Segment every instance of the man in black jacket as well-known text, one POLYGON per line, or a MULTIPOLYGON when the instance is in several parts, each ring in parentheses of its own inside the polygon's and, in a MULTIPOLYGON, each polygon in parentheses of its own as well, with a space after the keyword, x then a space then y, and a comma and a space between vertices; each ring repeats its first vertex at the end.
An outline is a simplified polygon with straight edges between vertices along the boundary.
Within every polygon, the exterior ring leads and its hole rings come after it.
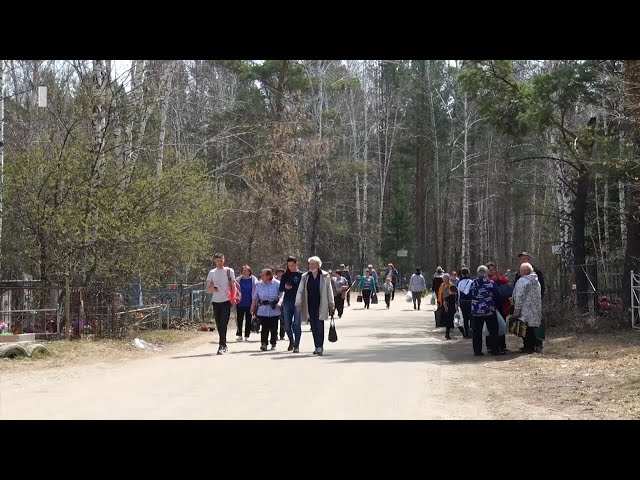
MULTIPOLYGON (((526 250, 517 255, 521 264, 526 263, 530 263, 533 267, 541 286, 541 297, 544 298, 545 288, 545 284, 543 272, 532 264, 530 254, 526 250)), ((520 277, 520 273, 518 268, 518 272, 515 277, 514 286, 520 277)))

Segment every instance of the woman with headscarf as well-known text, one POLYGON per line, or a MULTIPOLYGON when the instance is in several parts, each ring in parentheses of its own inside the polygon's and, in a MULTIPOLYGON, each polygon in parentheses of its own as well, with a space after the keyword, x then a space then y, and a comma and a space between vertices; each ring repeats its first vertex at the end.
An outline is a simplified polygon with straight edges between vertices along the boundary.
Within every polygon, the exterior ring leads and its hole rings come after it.
POLYGON ((417 306, 417 310, 420 310, 421 300, 423 292, 426 290, 426 281, 424 277, 421 273, 420 268, 416 268, 416 272, 410 277, 409 288, 412 294, 413 305, 415 311, 417 306))
POLYGON ((314 355, 323 355, 324 333, 324 322, 334 315, 335 303, 331 278, 328 272, 321 270, 322 261, 318 256, 308 258, 309 270, 302 275, 295 302, 296 307, 301 313, 301 319, 309 319, 315 346, 314 355))
POLYGON ((523 263, 520 267, 520 277, 516 283, 513 294, 514 304, 514 314, 528 326, 524 341, 525 346, 520 351, 524 353, 531 353, 542 350, 542 340, 536 336, 536 330, 541 326, 542 320, 541 293, 541 285, 537 275, 534 270, 533 266, 529 263, 523 263))

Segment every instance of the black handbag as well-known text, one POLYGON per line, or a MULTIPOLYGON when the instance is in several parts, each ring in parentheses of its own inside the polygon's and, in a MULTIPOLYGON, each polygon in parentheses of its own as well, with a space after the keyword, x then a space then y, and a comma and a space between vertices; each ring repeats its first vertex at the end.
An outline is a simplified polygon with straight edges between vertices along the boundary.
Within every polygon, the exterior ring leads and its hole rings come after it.
POLYGON ((257 316, 254 316, 251 320, 251 331, 255 332, 259 332, 260 324, 260 322, 257 316))
POLYGON ((377 304, 378 302, 378 300, 377 293, 373 292, 371 296, 371 303, 373 304, 377 304))
POLYGON ((333 343, 337 342, 338 338, 334 320, 335 319, 331 318, 328 336, 328 341, 333 343))
POLYGON ((363 298, 361 294, 360 293, 357 297, 357 302, 362 302, 363 300, 363 298))

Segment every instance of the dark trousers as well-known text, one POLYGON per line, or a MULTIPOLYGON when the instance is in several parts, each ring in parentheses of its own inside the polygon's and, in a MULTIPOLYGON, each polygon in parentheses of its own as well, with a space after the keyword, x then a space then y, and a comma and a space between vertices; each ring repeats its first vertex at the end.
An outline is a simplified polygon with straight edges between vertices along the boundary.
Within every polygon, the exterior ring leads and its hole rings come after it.
POLYGON ((284 315, 282 313, 279 317, 279 322, 280 328, 279 332, 280 336, 280 339, 284 339, 286 330, 285 325, 284 315))
POLYGON ((527 330, 526 335, 523 339, 525 352, 529 353, 533 353, 536 347, 542 348, 542 340, 538 339, 535 334, 535 327, 528 327, 527 330))
POLYGON ((390 303, 392 299, 393 293, 393 292, 391 293, 385 293, 385 302, 388 309, 390 307, 390 303))
POLYGON ((319 310, 309 310, 309 314, 312 332, 314 343, 315 348, 323 348, 324 338, 324 321, 319 319, 319 310))
POLYGON ((339 318, 343 315, 344 307, 345 300, 343 299, 341 295, 338 295, 334 297, 334 299, 336 310, 337 313, 339 318))
POLYGON ((395 296, 395 292, 396 286, 394 282, 393 287, 393 289, 391 293, 391 300, 394 300, 395 296))
POLYGON ((371 290, 369 289, 363 289, 362 291, 362 295, 364 303, 365 308, 368 309, 370 305, 371 294, 371 290))
POLYGON ((460 302, 460 309, 462 313, 464 325, 463 332, 464 335, 467 336, 469 335, 469 331, 471 315, 471 302, 460 302))
POLYGON ((226 341, 228 322, 229 324, 231 306, 229 300, 224 302, 212 302, 213 312, 215 321, 219 336, 219 346, 224 347, 227 345, 226 341))
POLYGON ((269 334, 271 337, 271 345, 275 346, 277 342, 279 316, 267 317, 261 315, 260 319, 262 327, 261 336, 261 343, 266 346, 269 342, 269 334))
POLYGON ((416 301, 417 303, 417 309, 420 309, 421 304, 422 292, 413 292, 412 290, 412 296, 414 309, 416 309, 416 301))
POLYGON ((346 302, 349 307, 350 305, 350 290, 348 290, 346 294, 346 302))
POLYGON ((244 335, 247 339, 250 335, 251 331, 251 321, 250 306, 244 307, 236 306, 237 318, 236 322, 237 324, 236 336, 241 337, 242 335, 242 330, 243 322, 245 322, 244 335))
POLYGON ((498 351, 495 347, 498 329, 497 319, 495 315, 483 316, 471 316, 471 327, 473 330, 473 350, 475 354, 482 353, 482 332, 485 321, 489 332, 488 340, 489 344, 487 348, 492 352, 498 351))

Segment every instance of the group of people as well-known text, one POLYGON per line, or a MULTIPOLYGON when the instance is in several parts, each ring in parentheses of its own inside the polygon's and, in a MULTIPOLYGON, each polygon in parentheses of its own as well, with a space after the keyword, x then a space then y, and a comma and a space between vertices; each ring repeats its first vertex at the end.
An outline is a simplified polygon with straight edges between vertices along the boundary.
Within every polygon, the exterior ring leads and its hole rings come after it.
MULTIPOLYGON (((544 329, 542 318, 542 300, 545 290, 544 277, 542 271, 531 264, 531 255, 525 251, 518 255, 521 264, 513 282, 504 274, 498 272, 497 266, 493 261, 477 267, 476 278, 472 278, 468 268, 461 268, 459 277, 457 272, 446 273, 439 266, 432 280, 433 304, 437 304, 435 325, 445 327, 445 339, 451 340, 451 331, 455 329, 455 317, 458 312, 458 327, 464 338, 472 337, 474 355, 478 356, 483 355, 482 334, 485 325, 488 332, 485 341, 488 351, 494 355, 505 355, 508 350, 506 344, 506 330, 508 318, 518 319, 527 325, 526 334, 523 338, 523 347, 519 350, 524 353, 542 352, 544 329)), ((418 269, 410 281, 414 300, 414 308, 420 308, 420 290, 427 283, 418 269)))
POLYGON ((298 260, 294 257, 287 258, 287 270, 266 268, 261 271, 259 281, 247 264, 242 267, 241 275, 236 277, 233 269, 225 266, 225 256, 218 252, 214 256, 215 267, 209 272, 206 282, 207 292, 212 295, 212 307, 219 338, 218 356, 227 352, 227 330, 232 308, 235 304, 237 315, 237 342, 248 340, 253 329, 260 330, 261 340, 260 351, 276 349, 278 338, 278 327, 280 323, 280 340, 287 336, 289 341, 288 350, 299 354, 302 331, 302 318, 310 324, 314 342, 314 355, 324 355, 324 323, 337 312, 339 319, 343 314, 345 301, 350 304, 351 275, 341 264, 341 269, 331 273, 321 269, 322 261, 316 255, 308 259, 309 270, 303 273, 299 268, 298 260))
MULTIPOLYGON (((382 288, 387 310, 395 296, 399 275, 393 264, 389 263, 381 287, 378 282, 378 275, 371 264, 352 283, 350 272, 342 265, 334 272, 321 270, 322 262, 316 255, 308 259, 308 271, 303 274, 295 257, 287 258, 287 270, 264 268, 257 279, 248 265, 243 266, 241 275, 236 277, 233 270, 225 265, 224 254, 216 253, 214 257, 215 267, 209 272, 206 283, 207 290, 212 296, 212 307, 219 338, 218 356, 228 351, 226 338, 231 309, 235 305, 237 313, 237 342, 249 340, 252 329, 261 330, 261 351, 276 350, 277 341, 289 337, 288 351, 299 352, 302 332, 302 319, 310 324, 314 342, 314 355, 324 355, 324 323, 336 313, 342 318, 345 304, 350 305, 350 291, 357 284, 365 309, 369 309, 372 299, 382 288)), ((464 338, 472 337, 474 355, 483 355, 482 334, 486 324, 486 347, 492 355, 506 355, 506 319, 511 315, 528 325, 521 352, 530 353, 541 351, 544 332, 542 321, 542 300, 545 290, 543 272, 531 264, 528 251, 518 254, 521 264, 513 282, 504 274, 499 272, 494 261, 478 266, 475 279, 467 268, 447 273, 439 266, 431 282, 432 304, 436 304, 436 325, 445 327, 445 339, 451 340, 451 332, 457 326, 464 338)), ((419 268, 409 279, 409 289, 415 310, 421 310, 421 300, 427 289, 427 283, 419 268)))

